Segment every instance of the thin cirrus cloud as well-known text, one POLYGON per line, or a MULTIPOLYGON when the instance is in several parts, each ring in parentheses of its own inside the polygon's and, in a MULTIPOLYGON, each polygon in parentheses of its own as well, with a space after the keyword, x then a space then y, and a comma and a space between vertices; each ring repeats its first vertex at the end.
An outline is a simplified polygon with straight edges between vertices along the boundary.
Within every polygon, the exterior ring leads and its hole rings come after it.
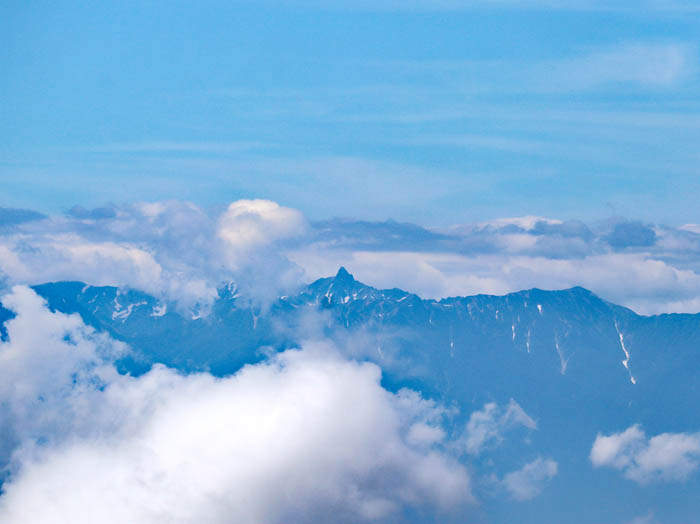
MULTIPOLYGON (((440 80, 433 89, 442 89, 444 94, 452 92, 458 87, 451 82, 459 83, 459 91, 475 94, 512 93, 559 93, 593 91, 607 93, 622 89, 637 89, 672 90, 693 77, 697 70, 698 48, 694 42, 633 40, 608 43, 570 51, 556 58, 546 59, 513 60, 506 58, 487 60, 450 60, 379 62, 374 67, 394 72, 399 75, 410 74, 440 80)), ((526 108, 521 105, 516 114, 526 113, 526 108)), ((468 114, 474 115, 478 108, 474 108, 468 114)), ((420 94, 419 90, 412 92, 413 96, 420 94)), ((452 118, 460 117, 459 110, 452 118)))
POLYGON ((373 364, 348 361, 323 340, 307 344, 302 350, 290 350, 224 378, 216 378, 206 373, 183 375, 160 365, 140 377, 117 374, 112 359, 128 349, 83 325, 79 317, 49 311, 42 299, 27 287, 17 286, 1 300, 17 315, 7 322, 8 339, 0 343, 0 406, 4 433, 1 470, 4 481, 0 504, 0 521, 21 523, 80 522, 266 522, 332 520, 336 522, 393 521, 408 507, 426 507, 445 515, 474 503, 468 471, 446 452, 445 432, 440 427, 441 409, 410 390, 391 393, 380 386, 381 371, 373 364))
POLYGON ((600 48, 581 55, 542 64, 537 67, 546 79, 546 83, 539 84, 544 89, 579 90, 589 90, 597 87, 626 86, 635 86, 649 88, 658 88, 671 87, 690 77, 696 70, 695 64, 697 60, 697 46, 686 43, 623 42, 614 46, 600 48))
POLYGON ((700 433, 663 433, 649 438, 639 425, 633 425, 624 431, 607 435, 598 434, 593 444, 590 454, 590 459, 594 467, 607 467, 618 470, 627 478, 640 484, 645 485, 655 482, 683 481, 696 472, 700 466, 700 433))

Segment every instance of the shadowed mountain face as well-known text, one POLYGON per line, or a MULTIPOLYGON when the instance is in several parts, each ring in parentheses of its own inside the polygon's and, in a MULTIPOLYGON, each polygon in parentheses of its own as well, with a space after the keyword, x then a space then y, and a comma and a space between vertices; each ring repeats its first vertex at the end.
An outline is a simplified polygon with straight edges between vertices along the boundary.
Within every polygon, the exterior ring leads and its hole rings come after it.
MULTIPOLYGON (((121 369, 138 375, 158 361, 185 371, 208 370, 217 375, 233 373, 243 365, 261 360, 267 353, 293 347, 318 335, 329 337, 354 357, 375 361, 382 366, 385 386, 394 391, 407 386, 458 410, 451 427, 458 433, 469 415, 491 401, 503 407, 513 398, 536 422, 537 428, 524 439, 501 444, 496 455, 470 460, 473 471, 498 478, 539 456, 551 456, 560 464, 556 483, 547 488, 546 495, 529 502, 531 518, 512 508, 499 515, 498 501, 482 506, 490 522, 510 522, 516 513, 520 522, 537 522, 537 514, 571 522, 572 510, 587 514, 588 522, 608 521, 621 500, 620 516, 639 499, 638 487, 618 475, 590 468, 589 451, 597 433, 619 431, 640 422, 649 433, 696 431, 700 425, 696 410, 700 402, 700 315, 675 314, 646 317, 605 301, 581 287, 556 292, 534 289, 502 296, 481 295, 429 301, 398 289, 380 290, 361 284, 342 267, 336 276, 317 280, 293 296, 281 297, 263 312, 238 295, 234 285, 224 286, 208 314, 186 312, 139 291, 90 286, 76 282, 60 282, 34 286, 53 310, 79 314, 85 323, 131 345, 133 353, 120 362, 121 369), (577 490, 578 500, 571 502, 572 485, 577 490)), ((673 496, 700 511, 700 502, 694 494, 700 484, 695 480, 674 489, 673 496)), ((0 308, 0 325, 12 314, 0 308)), ((670 496, 662 489, 653 496, 670 496)))

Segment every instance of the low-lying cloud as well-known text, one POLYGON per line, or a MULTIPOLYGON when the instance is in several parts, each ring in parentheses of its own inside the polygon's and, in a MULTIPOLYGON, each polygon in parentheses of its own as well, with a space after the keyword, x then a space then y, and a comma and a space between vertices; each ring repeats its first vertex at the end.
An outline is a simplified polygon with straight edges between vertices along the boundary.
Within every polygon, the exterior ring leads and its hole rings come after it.
POLYGON ((398 519, 406 508, 426 507, 446 516, 473 502, 468 471, 449 453, 446 432, 440 425, 443 409, 412 391, 389 392, 380 385, 381 373, 376 365, 345 360, 331 345, 321 342, 307 344, 303 350, 289 350, 259 364, 247 366, 233 376, 218 379, 206 373, 183 375, 159 365, 140 377, 119 375, 110 360, 127 349, 84 326, 78 317, 49 311, 39 296, 22 285, 1 299, 17 315, 7 323, 8 338, 0 344, 0 401, 3 432, 13 435, 3 455, 6 476, 0 501, 0 521, 21 523, 138 522, 242 522, 259 523, 332 521, 337 522, 380 521, 398 519))
POLYGON ((300 270, 279 252, 286 242, 304 234, 307 226, 301 213, 266 200, 241 200, 232 204, 218 217, 212 217, 194 204, 176 201, 154 202, 91 210, 73 208, 66 216, 50 218, 0 232, 0 274, 4 273, 10 283, 34 284, 58 280, 79 280, 95 285, 112 285, 140 289, 163 299, 176 301, 184 308, 206 309, 216 297, 218 285, 235 279, 242 289, 255 288, 255 292, 248 293, 248 298, 265 300, 300 285, 300 270))

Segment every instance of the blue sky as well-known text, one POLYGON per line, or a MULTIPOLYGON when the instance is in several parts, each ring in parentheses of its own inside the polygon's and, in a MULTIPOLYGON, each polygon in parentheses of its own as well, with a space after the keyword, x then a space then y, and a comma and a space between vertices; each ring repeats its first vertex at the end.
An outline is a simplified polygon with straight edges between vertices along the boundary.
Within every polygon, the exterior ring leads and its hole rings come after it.
POLYGON ((77 204, 88 207, 145 200, 180 199, 218 210, 237 198, 264 197, 301 210, 311 219, 345 216, 381 220, 389 218, 438 225, 528 214, 591 220, 620 215, 676 225, 697 221, 699 112, 698 47, 699 12, 692 2, 459 1, 299 2, 113 2, 5 2, 0 9, 1 116, 0 121, 0 206, 30 208, 55 214, 77 204))

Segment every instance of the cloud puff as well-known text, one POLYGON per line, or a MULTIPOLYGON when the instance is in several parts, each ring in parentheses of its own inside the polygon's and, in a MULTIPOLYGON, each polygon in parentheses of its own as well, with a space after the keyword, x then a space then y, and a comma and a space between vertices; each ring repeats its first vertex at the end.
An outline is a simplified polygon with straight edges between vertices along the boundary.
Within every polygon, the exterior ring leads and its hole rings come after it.
POLYGON ((608 435, 598 434, 591 449, 590 458, 594 467, 610 467, 621 471, 625 477, 641 484, 647 484, 657 481, 683 481, 700 467, 700 433, 664 433, 648 438, 639 425, 633 425, 625 431, 608 435))
POLYGON ((239 288, 246 295, 264 306, 275 300, 280 294, 291 292, 301 283, 302 272, 285 256, 283 251, 290 241, 305 236, 308 230, 308 223, 300 211, 279 205, 273 201, 256 199, 257 200, 239 200, 229 205, 225 212, 220 215, 217 222, 217 236, 221 241, 223 258, 227 267, 236 275, 239 281, 239 288))
POLYGON ((472 413, 466 425, 465 431, 462 442, 465 452, 474 455, 479 455, 489 444, 499 444, 503 439, 503 433, 516 427, 521 426, 531 429, 536 429, 536 423, 512 398, 506 407, 500 407, 495 403, 487 403, 483 409, 472 413))
POLYGON ((544 459, 540 457, 516 471, 511 472, 505 475, 502 481, 503 486, 515 500, 523 501, 532 499, 539 495, 544 488, 545 483, 553 478, 558 472, 558 463, 551 459, 544 459))
POLYGON ((230 255, 234 261, 240 256, 246 254, 252 249, 267 246, 277 240, 300 236, 305 232, 307 226, 303 214, 297 210, 281 206, 273 201, 257 199, 255 200, 241 200, 231 203, 218 220, 217 234, 233 251, 230 255))
POLYGON ((35 284, 55 280, 79 280, 95 285, 112 285, 140 289, 163 299, 175 301, 186 309, 204 310, 217 297, 217 288, 227 281, 241 280, 240 290, 259 288, 251 299, 258 300, 275 295, 299 284, 299 270, 279 252, 280 245, 290 238, 303 234, 307 227, 302 213, 265 200, 243 200, 231 204, 221 216, 213 218, 192 203, 178 201, 150 202, 89 210, 75 206, 65 217, 54 217, 0 234, 0 272, 5 274, 9 282, 35 284))
POLYGON ((0 499, 0 521, 23 523, 66 522, 311 522, 330 519, 336 522, 378 521, 399 517, 405 507, 426 506, 446 513, 473 501, 467 470, 446 452, 445 432, 439 427, 440 408, 408 389, 394 394, 382 388, 380 369, 372 364, 344 360, 327 344, 310 342, 304 350, 289 350, 260 364, 247 366, 233 376, 218 379, 208 374, 181 375, 160 365, 139 378, 117 374, 109 363, 110 343, 82 325, 78 317, 49 312, 31 289, 18 287, 2 301, 17 314, 8 324, 9 341, 0 344, 2 425, 16 436, 11 456, 11 476, 6 479, 0 499))

